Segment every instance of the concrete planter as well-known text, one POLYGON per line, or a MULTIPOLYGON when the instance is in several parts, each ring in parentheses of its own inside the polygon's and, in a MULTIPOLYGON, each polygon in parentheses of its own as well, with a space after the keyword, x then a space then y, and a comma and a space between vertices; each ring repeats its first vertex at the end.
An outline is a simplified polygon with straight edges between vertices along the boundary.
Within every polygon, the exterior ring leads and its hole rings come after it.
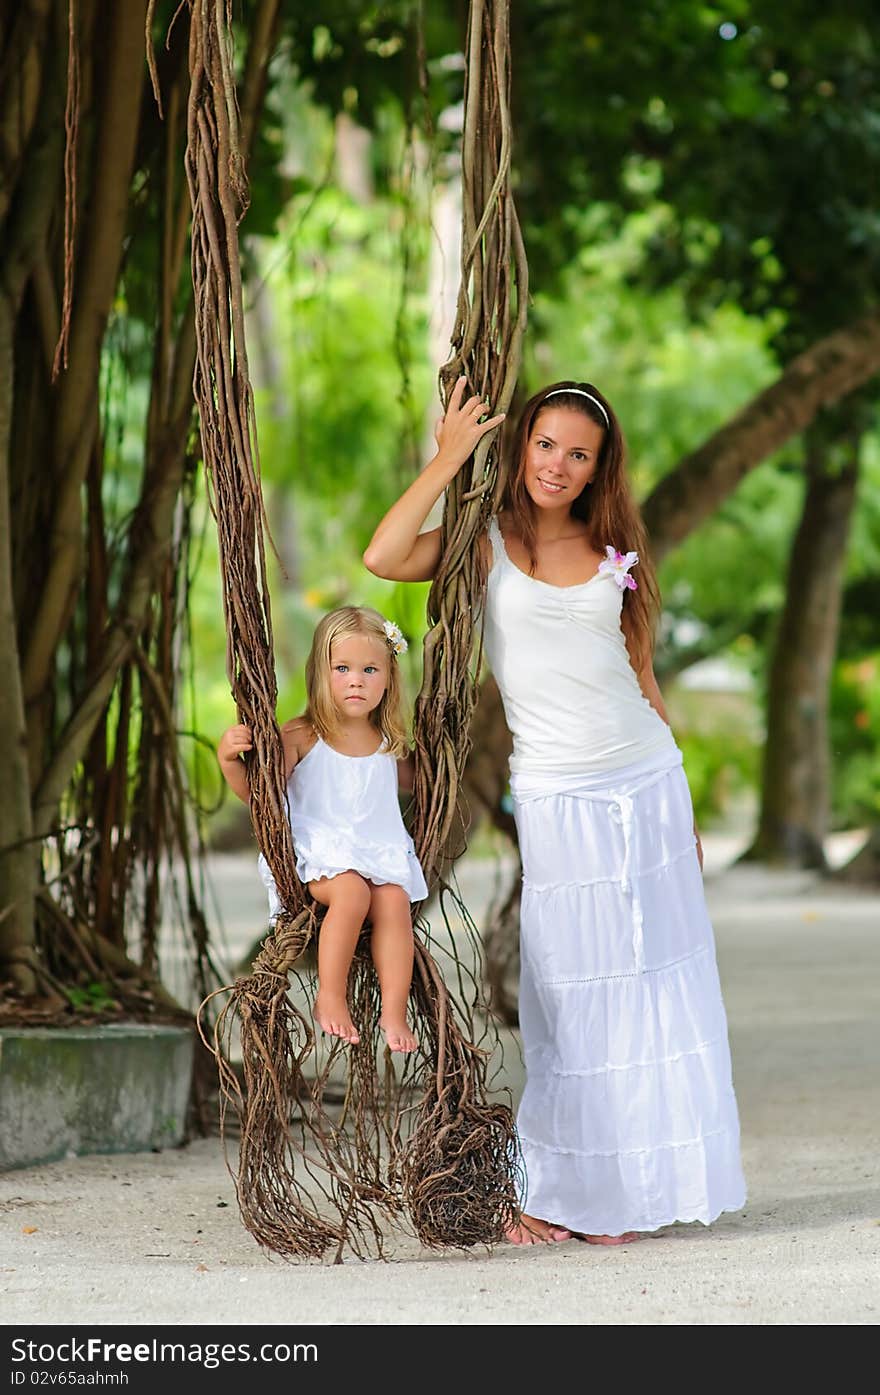
POLYGON ((144 1151, 177 1146, 184 1141, 194 1059, 194 1030, 186 1027, 129 1023, 70 1028, 0 1028, 0 1171, 47 1162, 71 1155, 144 1151))

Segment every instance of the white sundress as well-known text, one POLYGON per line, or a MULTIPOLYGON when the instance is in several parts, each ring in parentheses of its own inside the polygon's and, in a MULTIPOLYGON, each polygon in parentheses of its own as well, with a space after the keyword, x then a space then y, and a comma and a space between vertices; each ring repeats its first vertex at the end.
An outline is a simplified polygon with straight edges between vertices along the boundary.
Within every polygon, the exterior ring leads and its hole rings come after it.
POLYGON ((708 1222, 746 1202, 726 1019, 696 850, 690 794, 673 734, 642 694, 620 628, 622 595, 609 574, 566 589, 531 578, 511 563, 494 519, 490 529, 493 552, 484 620, 485 650, 502 696, 514 742, 510 782, 522 858, 520 1021, 527 1077, 516 1120, 527 1173, 527 1213, 582 1233, 618 1235, 628 1230, 651 1231, 679 1220, 708 1222))
MULTIPOLYGON (((287 794, 297 873, 303 884, 353 869, 375 884, 401 885, 414 903, 427 897, 427 886, 410 836, 405 827, 399 806, 397 760, 382 747, 370 756, 345 756, 320 738, 294 768, 288 780, 287 794)), ((270 919, 273 923, 281 908, 272 873, 261 853, 257 864, 269 897, 270 919)))

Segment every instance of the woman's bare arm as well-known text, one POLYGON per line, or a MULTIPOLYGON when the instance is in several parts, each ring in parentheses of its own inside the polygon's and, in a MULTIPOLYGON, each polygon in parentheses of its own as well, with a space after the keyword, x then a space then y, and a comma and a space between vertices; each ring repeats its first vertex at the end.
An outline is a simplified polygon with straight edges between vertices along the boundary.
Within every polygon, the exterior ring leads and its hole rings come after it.
POLYGON ((671 726, 667 711, 654 672, 652 663, 650 661, 638 671, 639 682, 643 693, 650 704, 658 713, 666 724, 671 726))
POLYGON ((504 414, 481 421, 487 405, 475 395, 461 405, 466 379, 460 378, 453 389, 445 416, 438 425, 435 434, 439 448, 436 455, 381 520, 363 556, 364 565, 373 573, 385 579, 401 581, 419 581, 432 579, 436 572, 441 552, 440 528, 436 528, 422 534, 420 530, 434 505, 472 453, 482 436, 499 425, 504 414))

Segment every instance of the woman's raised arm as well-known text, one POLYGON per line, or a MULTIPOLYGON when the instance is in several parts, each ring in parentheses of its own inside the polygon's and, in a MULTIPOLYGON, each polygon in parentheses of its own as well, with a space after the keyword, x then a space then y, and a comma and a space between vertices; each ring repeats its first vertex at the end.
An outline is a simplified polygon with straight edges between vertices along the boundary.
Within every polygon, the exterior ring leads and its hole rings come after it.
POLYGON ((445 417, 438 423, 435 433, 438 446, 437 454, 381 520, 363 556, 364 565, 373 573, 385 579, 401 581, 419 581, 432 579, 439 565, 441 546, 439 526, 421 535, 419 531, 435 503, 472 453, 482 436, 499 425, 504 413, 481 422, 480 418, 487 410, 485 402, 476 395, 461 405, 466 379, 461 377, 452 391, 445 417))

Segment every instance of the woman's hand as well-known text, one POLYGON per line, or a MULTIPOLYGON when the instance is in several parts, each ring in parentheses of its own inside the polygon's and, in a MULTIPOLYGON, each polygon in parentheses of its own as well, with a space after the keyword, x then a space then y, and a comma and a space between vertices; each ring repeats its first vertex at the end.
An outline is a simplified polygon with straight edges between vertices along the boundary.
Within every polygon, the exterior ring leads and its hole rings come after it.
POLYGON ((502 422, 506 414, 502 413, 482 421, 488 409, 486 402, 478 396, 473 396, 462 402, 467 378, 460 376, 456 383, 449 398, 445 415, 436 425, 435 432, 439 455, 458 468, 468 459, 483 436, 502 422))
POLYGON ((460 377, 452 390, 445 415, 435 428, 438 451, 381 520, 363 556, 364 565, 375 575, 394 581, 422 581, 434 578, 441 558, 442 540, 440 526, 420 532, 431 510, 455 477, 482 437, 505 419, 503 413, 481 422, 480 418, 489 410, 482 400, 475 395, 462 404, 466 378, 460 377))
POLYGON ((704 859, 702 844, 696 824, 694 822, 694 835, 696 842, 696 849, 698 857, 699 865, 701 872, 703 871, 704 859))
POLYGON ((221 765, 237 762, 239 755, 252 749, 253 745, 251 731, 246 725, 240 724, 228 728, 223 734, 217 747, 217 757, 221 765))

